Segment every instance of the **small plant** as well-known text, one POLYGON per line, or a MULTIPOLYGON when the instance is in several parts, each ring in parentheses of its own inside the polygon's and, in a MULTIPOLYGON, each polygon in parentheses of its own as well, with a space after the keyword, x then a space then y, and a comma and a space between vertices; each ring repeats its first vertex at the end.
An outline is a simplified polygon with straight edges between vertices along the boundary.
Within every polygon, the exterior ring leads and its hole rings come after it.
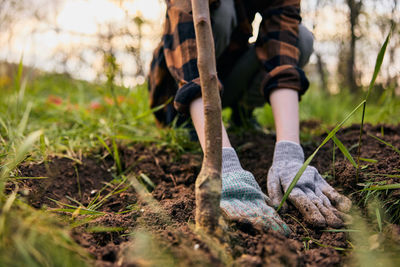
POLYGON ((115 186, 110 185, 112 184, 107 183, 102 189, 98 191, 88 205, 84 205, 80 202, 74 199, 67 196, 67 198, 72 202, 76 204, 74 205, 63 203, 57 200, 49 199, 61 206, 63 206, 66 208, 51 209, 51 211, 58 212, 62 212, 71 213, 73 218, 79 215, 104 215, 104 212, 98 211, 111 196, 116 195, 127 190, 130 186, 126 185, 127 181, 125 177, 115 186), (102 192, 111 187, 112 189, 106 195, 102 196, 102 192))
POLYGON ((390 40, 394 27, 393 25, 391 29, 389 32, 383 45, 378 54, 376 61, 373 75, 367 91, 366 98, 365 96, 363 107, 361 121, 360 129, 360 133, 358 145, 357 159, 356 176, 356 180, 358 183, 359 170, 360 164, 360 160, 362 141, 364 122, 365 117, 366 107, 371 91, 375 84, 376 79, 380 71, 383 60, 385 55, 386 49, 390 40))
POLYGON ((196 180, 196 225, 197 229, 204 231, 208 234, 213 234, 217 233, 219 224, 220 212, 221 184, 222 148, 221 102, 219 94, 214 45, 210 19, 209 2, 205 0, 191 0, 192 5, 193 19, 196 36, 196 40, 198 60, 198 67, 201 85, 204 114, 205 144, 203 164, 200 172, 196 180))

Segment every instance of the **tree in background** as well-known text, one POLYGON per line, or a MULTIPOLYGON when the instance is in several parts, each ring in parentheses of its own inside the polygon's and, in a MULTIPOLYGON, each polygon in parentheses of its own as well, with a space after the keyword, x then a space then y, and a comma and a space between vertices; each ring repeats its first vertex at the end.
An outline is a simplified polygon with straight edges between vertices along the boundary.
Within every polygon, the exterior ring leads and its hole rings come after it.
POLYGON ((346 3, 349 9, 349 13, 350 41, 348 51, 347 66, 345 74, 345 83, 352 93, 356 93, 358 91, 359 87, 358 77, 356 65, 356 42, 362 37, 361 32, 357 30, 359 22, 359 17, 362 11, 363 4, 363 0, 346 0, 346 3))

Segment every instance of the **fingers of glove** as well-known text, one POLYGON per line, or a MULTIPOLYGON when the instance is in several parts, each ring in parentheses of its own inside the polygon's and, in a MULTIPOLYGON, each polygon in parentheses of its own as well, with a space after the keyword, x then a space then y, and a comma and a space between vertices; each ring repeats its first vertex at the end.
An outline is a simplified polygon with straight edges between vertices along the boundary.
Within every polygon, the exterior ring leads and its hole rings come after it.
POLYGON ((250 203, 246 203, 246 206, 250 206, 257 209, 257 211, 261 211, 261 222, 258 222, 267 230, 271 229, 272 230, 278 232, 287 236, 291 233, 290 229, 283 221, 279 216, 275 209, 267 205, 261 201, 254 201, 250 203))
POLYGON ((330 201, 322 192, 318 186, 315 189, 315 194, 318 198, 322 200, 323 204, 327 207, 333 207, 330 201))
POLYGON ((327 196, 330 201, 339 211, 344 212, 348 212, 351 208, 352 205, 351 200, 344 196, 340 194, 332 187, 317 173, 316 174, 316 182, 324 195, 327 196))
POLYGON ((325 218, 327 225, 336 228, 342 227, 343 225, 343 221, 339 218, 336 215, 334 211, 335 209, 334 207, 330 205, 330 203, 326 206, 321 198, 320 198, 310 189, 308 188, 304 189, 304 190, 307 196, 319 210, 321 213, 325 218))
POLYGON ((315 192, 317 196, 318 197, 322 200, 324 205, 329 208, 334 212, 334 214, 344 222, 346 222, 347 221, 349 216, 333 207, 330 201, 322 192, 317 185, 316 190, 316 192, 315 192))
POLYGON ((230 202, 226 201, 221 201, 220 203, 220 207, 223 211, 223 214, 230 219, 232 219, 240 217, 240 215, 239 215, 234 207, 235 206, 232 206, 230 202))
POLYGON ((272 201, 266 194, 262 193, 263 196, 265 201, 266 202, 268 206, 274 206, 272 201))
MULTIPOLYGON (((264 212, 263 211, 264 216, 267 215, 273 219, 277 225, 281 226, 279 227, 281 228, 276 230, 278 231, 287 236, 291 233, 291 230, 285 222, 281 219, 276 211, 272 208, 268 206, 264 205, 263 204, 263 208, 264 212)), ((274 230, 276 229, 271 228, 273 227, 270 228, 274 230)))
POLYGON ((290 228, 280 219, 278 215, 273 208, 269 207, 261 202, 257 204, 249 201, 233 200, 235 201, 221 201, 221 208, 224 212, 224 215, 230 220, 236 221, 240 221, 244 220, 261 227, 266 230, 272 230, 280 233, 286 235, 290 234, 290 228))
POLYGON ((326 226, 326 221, 324 217, 321 213, 318 208, 307 196, 302 190, 298 188, 294 188, 290 194, 289 199, 295 206, 305 218, 306 222, 317 227, 322 227, 326 226))
MULTIPOLYGON (((269 170, 267 180, 267 185, 268 195, 271 199, 273 205, 276 209, 279 206, 281 201, 282 201, 283 195, 281 186, 281 182, 278 175, 274 170, 272 166, 269 170)), ((284 209, 288 208, 287 207, 287 204, 285 203, 284 209)))

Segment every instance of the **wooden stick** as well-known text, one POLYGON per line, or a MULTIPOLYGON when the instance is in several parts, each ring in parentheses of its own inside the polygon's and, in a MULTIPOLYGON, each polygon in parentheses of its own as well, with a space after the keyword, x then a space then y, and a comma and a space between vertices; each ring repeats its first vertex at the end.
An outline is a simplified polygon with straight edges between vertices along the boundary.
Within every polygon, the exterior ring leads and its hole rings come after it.
POLYGON ((209 4, 209 0, 191 0, 196 38, 198 67, 199 71, 201 85, 205 119, 205 146, 204 157, 201 171, 196 181, 196 228, 201 229, 209 233, 214 233, 217 228, 220 214, 221 176, 222 154, 222 136, 221 113, 221 102, 218 87, 218 81, 216 67, 215 51, 210 19, 209 4))

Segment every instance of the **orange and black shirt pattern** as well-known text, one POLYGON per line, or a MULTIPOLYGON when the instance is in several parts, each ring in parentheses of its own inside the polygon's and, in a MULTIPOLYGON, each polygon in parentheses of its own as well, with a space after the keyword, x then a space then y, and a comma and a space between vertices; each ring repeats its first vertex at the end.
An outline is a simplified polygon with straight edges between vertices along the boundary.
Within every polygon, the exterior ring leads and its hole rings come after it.
MULTIPOLYGON (((298 39, 298 26, 301 21, 300 10, 300 0, 235 0, 235 7, 237 19, 237 25, 231 35, 230 43, 216 62, 219 80, 223 81, 231 71, 237 59, 249 49, 249 39, 252 35, 253 30, 251 24, 257 12, 263 17, 255 45, 257 57, 263 66, 263 81, 260 89, 267 102, 272 90, 286 88, 297 90, 300 96, 307 90, 309 83, 302 69, 297 66, 299 58, 298 39)), ((167 9, 163 35, 161 42, 155 50, 151 64, 148 80, 150 95, 150 103, 152 108, 162 105, 172 98, 174 99, 174 108, 183 113, 187 112, 190 102, 201 95, 200 81, 197 66, 197 55, 195 33, 190 0, 166 0, 167 9)), ((220 0, 210 0, 210 10, 218 8, 220 0)), ((162 123, 165 119, 160 111, 156 116, 157 120, 162 123)))

